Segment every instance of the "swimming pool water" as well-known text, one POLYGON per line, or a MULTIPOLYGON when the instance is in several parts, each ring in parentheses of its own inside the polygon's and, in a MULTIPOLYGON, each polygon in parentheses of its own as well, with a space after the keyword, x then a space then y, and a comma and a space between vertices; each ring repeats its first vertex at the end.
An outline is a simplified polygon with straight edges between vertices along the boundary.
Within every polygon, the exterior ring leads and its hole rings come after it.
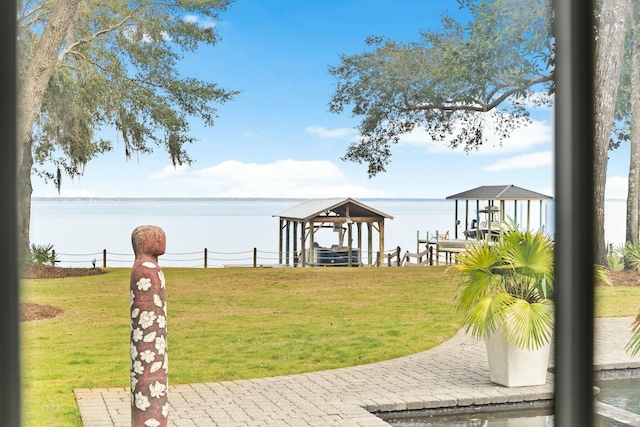
POLYGON ((599 381, 595 384, 601 389, 596 399, 602 402, 633 413, 640 414, 640 377, 633 379, 627 379, 605 380, 599 381))
MULTIPOLYGON (((429 410, 380 415, 383 419, 393 427, 552 427, 554 423, 550 401, 547 405, 503 406, 469 408, 448 412, 429 410)), ((596 381, 596 385, 600 390, 596 398, 598 401, 635 414, 640 414, 640 378, 624 379, 605 379, 596 381)), ((597 414, 594 421, 595 427, 627 427, 631 425, 619 422, 597 414)))
MULTIPOLYGON (((553 415, 542 415, 538 409, 538 415, 529 414, 525 414, 520 411, 517 413, 504 413, 499 415, 479 414, 463 416, 449 416, 415 417, 404 419, 385 419, 385 421, 394 427, 554 427, 554 419, 553 415)), ((594 425, 596 427, 629 427, 628 425, 597 415, 596 414, 594 425)))
POLYGON ((421 413, 418 410, 411 415, 404 414, 395 418, 390 418, 384 417, 385 421, 395 427, 548 427, 553 426, 552 408, 527 408, 504 410, 496 410, 489 412, 486 409, 468 413, 421 413))

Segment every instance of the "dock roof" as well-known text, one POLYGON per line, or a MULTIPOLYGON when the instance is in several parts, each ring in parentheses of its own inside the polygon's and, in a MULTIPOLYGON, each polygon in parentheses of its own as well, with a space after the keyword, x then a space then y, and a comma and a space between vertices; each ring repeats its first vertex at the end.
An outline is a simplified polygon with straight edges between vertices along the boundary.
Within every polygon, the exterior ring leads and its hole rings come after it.
POLYGON ((320 216, 327 216, 332 214, 336 216, 346 216, 348 207, 349 217, 375 217, 393 219, 392 216, 371 207, 351 198, 329 198, 325 199, 310 199, 272 216, 292 220, 303 221, 307 221, 320 216))
POLYGON ((499 185, 495 186, 482 186, 446 197, 446 199, 457 200, 551 200, 553 197, 540 193, 529 190, 513 185, 499 185))

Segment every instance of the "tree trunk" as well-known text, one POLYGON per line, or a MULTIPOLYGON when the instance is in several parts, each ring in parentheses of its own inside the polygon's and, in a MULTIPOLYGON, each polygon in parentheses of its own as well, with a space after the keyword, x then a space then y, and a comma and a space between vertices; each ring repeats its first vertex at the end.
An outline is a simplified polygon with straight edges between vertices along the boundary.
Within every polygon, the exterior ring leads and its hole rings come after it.
POLYGON ((18 165, 19 169, 17 171, 18 175, 17 179, 18 191, 18 240, 19 244, 18 251, 19 259, 24 262, 30 259, 30 225, 31 203, 32 190, 31 177, 31 172, 33 164, 33 157, 31 149, 31 143, 28 149, 23 150, 23 159, 18 165))
POLYGON ((26 73, 22 78, 18 99, 17 154, 17 164, 19 188, 20 193, 18 197, 20 202, 19 213, 19 254, 24 257, 29 252, 29 231, 32 189, 31 184, 31 176, 33 160, 31 151, 32 147, 31 133, 37 113, 40 107, 51 76, 58 61, 58 54, 78 8, 80 0, 58 0, 55 4, 52 14, 37 46, 26 73))
MULTIPOLYGON (((637 243, 639 236, 639 201, 640 193, 639 189, 640 181, 640 75, 638 71, 640 68, 640 31, 633 30, 632 59, 631 69, 635 71, 631 73, 630 97, 631 107, 630 146, 630 162, 628 182, 627 215, 626 238, 626 242, 637 243)), ((635 21, 633 25, 638 25, 635 21)))
POLYGON ((609 145, 615 107, 615 100, 624 50, 624 44, 628 20, 630 13, 630 0, 604 0, 598 28, 598 39, 596 43, 595 60, 595 80, 594 85, 595 97, 594 116, 595 120, 594 175, 594 198, 595 220, 594 228, 595 252, 595 262, 606 265, 606 249, 604 233, 604 219, 605 191, 609 145))

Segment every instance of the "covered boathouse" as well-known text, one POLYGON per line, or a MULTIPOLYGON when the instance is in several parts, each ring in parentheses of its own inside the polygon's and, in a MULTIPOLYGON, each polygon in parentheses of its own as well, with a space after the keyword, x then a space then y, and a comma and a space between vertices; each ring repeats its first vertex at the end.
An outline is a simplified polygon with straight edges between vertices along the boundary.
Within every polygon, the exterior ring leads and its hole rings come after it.
POLYGON ((380 262, 380 258, 384 252, 384 225, 385 219, 393 219, 393 217, 351 198, 332 198, 328 199, 314 199, 305 201, 273 216, 279 218, 279 263, 286 265, 303 266, 314 266, 318 265, 327 266, 358 266, 363 264, 362 256, 363 250, 363 224, 366 224, 367 234, 367 262, 369 266, 380 262), (338 244, 333 245, 329 248, 320 247, 315 240, 315 233, 324 228, 329 228, 338 234, 338 244), (373 257, 373 240, 374 230, 378 233, 379 251, 374 261, 373 257), (353 245, 354 223, 356 230, 356 246, 353 245))
POLYGON ((513 201, 514 209, 512 219, 517 222, 517 201, 526 201, 527 205, 527 211, 526 226, 527 230, 531 230, 531 201, 539 201, 540 205, 539 212, 540 212, 539 225, 542 229, 542 204, 544 200, 552 200, 553 197, 526 189, 513 185, 496 185, 494 186, 482 186, 446 197, 447 200, 455 200, 455 239, 458 239, 458 222, 459 210, 458 201, 465 200, 465 235, 469 228, 469 201, 475 201, 475 214, 473 217, 477 223, 480 223, 479 213, 482 212, 480 204, 481 201, 486 201, 487 205, 483 210, 490 212, 494 210, 499 213, 499 221, 504 224, 506 215, 508 215, 505 208, 505 201, 513 201), (499 201, 499 206, 494 205, 499 201))

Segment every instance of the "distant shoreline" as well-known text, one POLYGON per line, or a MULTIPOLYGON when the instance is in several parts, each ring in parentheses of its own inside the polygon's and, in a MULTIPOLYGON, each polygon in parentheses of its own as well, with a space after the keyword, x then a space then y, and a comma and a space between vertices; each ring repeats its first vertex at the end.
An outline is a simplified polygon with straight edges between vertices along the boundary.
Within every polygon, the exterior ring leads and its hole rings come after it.
MULTIPOLYGON (((63 197, 33 197, 32 200, 37 201, 168 201, 172 202, 179 201, 294 201, 319 200, 324 198, 292 198, 248 197, 63 197)), ((352 198, 361 201, 446 201, 446 198, 352 198)))
MULTIPOLYGON (((324 198, 315 197, 309 198, 263 197, 85 197, 41 196, 36 196, 31 198, 34 201, 126 201, 167 201, 171 202, 182 201, 188 202, 193 201, 279 201, 287 201, 300 202, 308 200, 319 200, 324 198)), ((449 201, 445 198, 392 198, 370 198, 366 197, 362 198, 352 197, 354 199, 361 201, 418 201, 422 202, 427 201, 449 201)), ((621 202, 626 202, 626 199, 615 198, 611 198, 604 201, 621 202)))

